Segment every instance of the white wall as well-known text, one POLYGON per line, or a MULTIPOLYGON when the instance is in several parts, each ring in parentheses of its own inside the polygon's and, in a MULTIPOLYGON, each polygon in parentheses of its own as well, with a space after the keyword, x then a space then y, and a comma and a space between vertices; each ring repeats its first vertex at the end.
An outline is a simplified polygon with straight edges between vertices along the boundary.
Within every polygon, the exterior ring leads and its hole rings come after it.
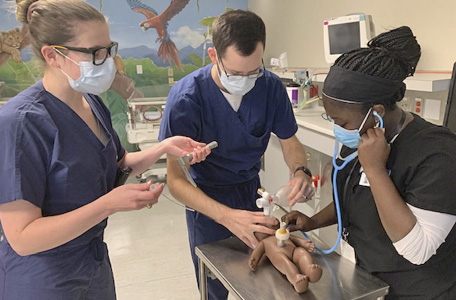
POLYGON ((372 15, 376 34, 404 25, 411 27, 422 49, 422 55, 417 70, 451 70, 456 58, 456 0, 306 0, 249 0, 249 9, 262 17, 266 25, 267 35, 265 61, 268 66, 271 57, 278 57, 281 52, 288 52, 288 62, 290 67, 328 67, 324 57, 323 48, 323 20, 356 12, 361 12, 372 15))

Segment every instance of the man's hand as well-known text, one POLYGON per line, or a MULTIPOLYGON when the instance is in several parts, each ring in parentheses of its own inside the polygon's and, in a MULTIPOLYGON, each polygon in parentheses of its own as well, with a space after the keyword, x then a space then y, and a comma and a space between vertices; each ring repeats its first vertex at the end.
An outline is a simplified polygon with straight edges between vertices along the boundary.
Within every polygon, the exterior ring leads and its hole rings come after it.
POLYGON ((305 202, 312 199, 314 195, 314 190, 312 186, 312 181, 310 177, 302 171, 298 171, 294 177, 287 184, 294 187, 288 196, 290 202, 290 206, 292 206, 298 202, 305 202))
POLYGON ((254 232, 259 232, 271 235, 275 235, 275 229, 269 228, 265 226, 274 226, 278 224, 277 219, 268 217, 261 212, 254 212, 234 209, 230 209, 227 214, 223 219, 224 220, 220 223, 224 226, 240 239, 248 246, 253 249, 257 248, 258 241, 254 235, 254 232))

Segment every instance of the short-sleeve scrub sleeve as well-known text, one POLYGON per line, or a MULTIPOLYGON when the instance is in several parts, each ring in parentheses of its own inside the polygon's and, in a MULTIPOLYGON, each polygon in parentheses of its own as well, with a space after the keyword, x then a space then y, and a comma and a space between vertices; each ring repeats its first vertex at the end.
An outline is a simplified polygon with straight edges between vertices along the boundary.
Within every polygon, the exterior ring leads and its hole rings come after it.
POLYGON ((0 152, 0 178, 2 178, 2 184, 0 184, 0 204, 6 203, 21 199, 28 201, 42 209, 46 191, 46 181, 49 158, 52 154, 52 136, 55 132, 54 127, 51 121, 34 108, 23 107, 17 108, 13 111, 8 108, 0 112, 0 139, 4 148, 0 152))

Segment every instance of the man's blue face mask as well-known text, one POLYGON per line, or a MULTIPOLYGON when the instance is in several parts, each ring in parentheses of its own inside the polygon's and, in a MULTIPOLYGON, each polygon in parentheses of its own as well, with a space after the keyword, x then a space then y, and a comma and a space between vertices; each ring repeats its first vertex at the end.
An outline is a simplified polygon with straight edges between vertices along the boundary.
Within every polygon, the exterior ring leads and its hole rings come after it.
MULTIPOLYGON (((363 120, 359 128, 352 130, 348 130, 336 124, 334 124, 333 130, 337 140, 347 147, 354 149, 358 148, 358 145, 361 140, 360 132, 364 126, 372 109, 370 108, 363 120)), ((380 123, 378 127, 383 128, 383 121, 376 111, 373 111, 374 116, 378 118, 380 123)))

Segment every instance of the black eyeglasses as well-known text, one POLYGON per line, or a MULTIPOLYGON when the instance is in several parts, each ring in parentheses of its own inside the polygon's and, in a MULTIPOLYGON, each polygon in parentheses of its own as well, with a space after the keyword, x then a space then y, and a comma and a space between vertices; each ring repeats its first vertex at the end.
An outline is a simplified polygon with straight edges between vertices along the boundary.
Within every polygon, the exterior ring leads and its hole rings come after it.
POLYGON ((220 57, 219 60, 221 64, 228 79, 228 80, 233 81, 237 81, 247 77, 250 79, 256 79, 264 75, 265 66, 262 58, 262 67, 260 67, 258 72, 256 73, 245 75, 239 75, 229 74, 227 73, 222 61, 220 57))
POLYGON ((58 49, 67 50, 85 53, 93 55, 92 56, 92 63, 97 66, 102 65, 110 55, 110 57, 115 57, 117 53, 118 49, 118 43, 116 42, 111 42, 111 44, 107 47, 99 47, 85 48, 66 46, 54 45, 50 45, 50 46, 58 49))

